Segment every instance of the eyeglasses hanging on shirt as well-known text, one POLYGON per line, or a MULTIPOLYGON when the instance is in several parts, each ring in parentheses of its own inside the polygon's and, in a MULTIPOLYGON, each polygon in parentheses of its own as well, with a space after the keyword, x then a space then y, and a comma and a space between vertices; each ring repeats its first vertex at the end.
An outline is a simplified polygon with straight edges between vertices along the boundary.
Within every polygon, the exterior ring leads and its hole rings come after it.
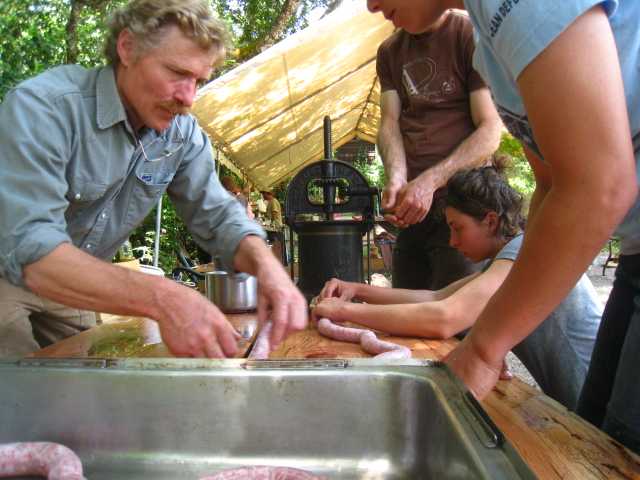
MULTIPOLYGON (((152 159, 148 157, 143 144, 141 140, 137 137, 136 139, 143 155, 144 159, 149 162, 157 162, 169 157, 173 155, 183 147, 185 142, 185 138, 181 129, 178 122, 174 120, 180 139, 179 143, 177 143, 175 147, 171 149, 165 148, 162 156, 158 157, 152 159)), ((162 137, 158 136, 149 143, 146 147, 147 149, 155 143, 162 137)))

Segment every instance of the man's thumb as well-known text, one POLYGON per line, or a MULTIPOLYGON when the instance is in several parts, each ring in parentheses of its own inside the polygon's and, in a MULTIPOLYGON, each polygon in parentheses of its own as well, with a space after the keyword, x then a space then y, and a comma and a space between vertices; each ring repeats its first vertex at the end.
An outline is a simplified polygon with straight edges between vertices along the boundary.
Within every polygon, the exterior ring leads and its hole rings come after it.
POLYGON ((387 210, 391 209, 395 206, 396 200, 396 192, 392 190, 386 190, 383 192, 382 201, 382 208, 387 210))

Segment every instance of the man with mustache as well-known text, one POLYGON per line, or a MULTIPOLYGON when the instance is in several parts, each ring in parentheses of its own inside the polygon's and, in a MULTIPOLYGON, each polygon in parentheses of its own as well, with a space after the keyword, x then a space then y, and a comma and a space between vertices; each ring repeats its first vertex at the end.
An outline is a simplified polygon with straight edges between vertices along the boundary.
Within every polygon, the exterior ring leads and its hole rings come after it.
POLYGON ((164 341, 173 353, 180 356, 223 357, 236 354, 237 333, 218 309, 201 294, 169 280, 113 266, 108 261, 166 191, 198 244, 210 253, 219 256, 227 269, 247 272, 257 276, 259 287, 258 314, 261 321, 273 320, 272 345, 277 345, 288 334, 306 326, 306 303, 264 241, 264 232, 244 214, 242 206, 222 188, 216 176, 209 140, 188 112, 199 84, 209 79, 214 67, 225 58, 227 33, 204 0, 135 0, 112 15, 105 50, 108 66, 89 70, 70 65, 54 68, 22 83, 8 93, 0 108, 0 233, 0 356, 20 356, 94 325, 94 315, 85 310, 149 317, 157 321, 164 341))

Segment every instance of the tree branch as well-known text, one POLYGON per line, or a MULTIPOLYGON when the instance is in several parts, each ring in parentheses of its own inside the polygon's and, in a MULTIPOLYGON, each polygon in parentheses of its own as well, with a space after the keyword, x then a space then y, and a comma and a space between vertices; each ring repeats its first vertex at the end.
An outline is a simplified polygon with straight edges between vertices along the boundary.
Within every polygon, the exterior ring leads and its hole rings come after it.
POLYGON ((247 47, 240 50, 237 59, 238 63, 241 63, 256 55, 260 52, 271 46, 281 39, 290 20, 297 10, 302 0, 286 0, 280 13, 268 33, 254 43, 247 47))
POLYGON ((79 15, 83 7, 82 1, 71 0, 71 8, 68 20, 66 26, 66 48, 67 46, 66 61, 67 64, 72 64, 77 62, 78 54, 77 24, 79 15))
POLYGON ((66 64, 72 64, 77 63, 79 51, 78 44, 78 37, 77 28, 79 17, 84 7, 88 7, 97 11, 103 11, 111 0, 70 0, 71 8, 68 20, 66 26, 66 45, 67 49, 66 58, 66 64))
POLYGON ((328 4, 326 9, 321 18, 321 19, 325 17, 329 14, 331 13, 339 7, 344 3, 344 0, 333 0, 328 4))

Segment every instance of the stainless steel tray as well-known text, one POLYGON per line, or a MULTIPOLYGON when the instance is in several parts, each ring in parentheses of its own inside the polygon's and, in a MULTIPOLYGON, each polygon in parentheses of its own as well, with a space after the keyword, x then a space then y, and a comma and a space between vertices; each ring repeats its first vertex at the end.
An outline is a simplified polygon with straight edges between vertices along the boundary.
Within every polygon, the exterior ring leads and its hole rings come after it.
POLYGON ((436 362, 410 360, 395 364, 379 364, 369 359, 249 362, 242 360, 148 359, 98 360, 34 359, 15 361, 0 361, 0 443, 22 441, 56 441, 68 446, 81 456, 88 480, 193 479, 227 468, 250 465, 274 465, 301 468, 335 479, 527 479, 535 477, 483 411, 445 366, 436 362))

